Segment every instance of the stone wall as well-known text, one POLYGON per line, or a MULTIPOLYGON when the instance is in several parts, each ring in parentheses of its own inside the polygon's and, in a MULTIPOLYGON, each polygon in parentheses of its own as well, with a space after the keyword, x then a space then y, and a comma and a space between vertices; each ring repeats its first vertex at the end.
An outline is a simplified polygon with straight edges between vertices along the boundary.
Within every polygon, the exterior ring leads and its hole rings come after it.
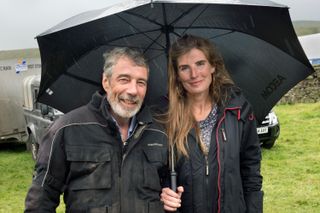
POLYGON ((293 88, 285 95, 282 98, 277 104, 284 104, 305 103, 310 103, 319 102, 320 100, 320 65, 318 65, 314 67, 316 72, 313 74, 309 76, 304 80, 299 83, 293 88))

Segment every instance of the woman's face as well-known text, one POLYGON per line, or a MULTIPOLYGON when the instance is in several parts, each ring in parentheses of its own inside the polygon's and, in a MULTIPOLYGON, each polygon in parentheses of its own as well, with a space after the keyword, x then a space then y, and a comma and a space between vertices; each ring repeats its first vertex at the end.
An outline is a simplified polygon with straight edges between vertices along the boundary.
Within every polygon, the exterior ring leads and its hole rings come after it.
POLYGON ((185 54, 179 57, 177 61, 178 72, 178 79, 182 84, 185 90, 187 91, 188 95, 200 95, 209 94, 209 87, 212 81, 212 73, 215 72, 215 67, 211 66, 211 65, 202 51, 198 49, 194 48, 185 54))

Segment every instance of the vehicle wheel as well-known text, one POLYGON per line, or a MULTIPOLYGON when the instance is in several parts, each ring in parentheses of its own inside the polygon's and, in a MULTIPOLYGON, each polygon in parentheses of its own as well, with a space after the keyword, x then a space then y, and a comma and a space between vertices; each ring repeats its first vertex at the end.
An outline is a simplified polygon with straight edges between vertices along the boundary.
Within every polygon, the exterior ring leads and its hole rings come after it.
POLYGON ((39 146, 37 142, 36 141, 35 137, 32 135, 34 134, 30 134, 29 136, 29 140, 27 142, 27 150, 31 152, 33 160, 36 160, 37 158, 39 146))
POLYGON ((262 146, 263 148, 270 149, 274 146, 275 142, 276 141, 272 141, 268 143, 263 143, 262 146))

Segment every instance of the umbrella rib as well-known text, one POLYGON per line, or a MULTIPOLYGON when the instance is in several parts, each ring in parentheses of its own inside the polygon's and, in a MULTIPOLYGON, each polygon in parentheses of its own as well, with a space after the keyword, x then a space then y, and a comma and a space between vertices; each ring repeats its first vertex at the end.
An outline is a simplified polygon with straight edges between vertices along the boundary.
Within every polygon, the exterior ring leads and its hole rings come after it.
MULTIPOLYGON (((132 24, 120 16, 118 14, 117 17, 119 18, 135 29, 139 32, 141 33, 136 33, 131 35, 143 34, 141 35, 143 35, 152 41, 152 44, 151 42, 150 46, 155 43, 161 47, 164 48, 166 47, 163 46, 155 40, 153 39, 149 36, 145 34, 147 32, 158 31, 158 29, 150 31, 142 31, 137 28, 132 24)), ((141 17, 137 15, 138 17, 143 18, 143 16, 141 16, 141 17)), ((131 15, 136 15, 134 14, 130 14, 131 15)), ((149 19, 145 19, 148 20, 149 22, 149 19)), ((158 38, 161 36, 156 37, 158 38)), ((129 13, 127 11, 128 15, 129 13)))
POLYGON ((80 77, 70 73, 66 72, 65 71, 65 75, 66 75, 72 78, 79 80, 83 82, 85 82, 89 84, 97 86, 101 86, 101 83, 98 83, 94 81, 80 77))
MULTIPOLYGON (((175 23, 180 20, 181 20, 181 18, 185 17, 187 15, 193 10, 200 6, 200 4, 198 4, 194 6, 189 9, 183 13, 169 24, 171 25, 175 23)), ((206 7, 205 9, 207 9, 206 7)))
MULTIPOLYGON (((172 24, 173 24, 190 13, 190 11, 194 10, 201 5, 196 5, 191 8, 183 13, 172 22, 168 25, 167 21, 166 16, 166 11, 165 4, 162 4, 163 12, 163 16, 164 26, 158 22, 157 22, 139 14, 137 14, 130 12, 125 12, 126 14, 140 18, 159 26, 161 28, 165 27, 165 28, 169 29, 169 27, 167 26, 172 26, 172 24)), ((160 36, 161 36, 161 32, 157 38, 153 39, 145 33, 149 32, 153 32, 151 31, 145 31, 143 32, 136 27, 127 20, 120 16, 121 15, 115 15, 119 18, 126 23, 141 33, 133 34, 132 35, 142 34, 143 35, 152 41, 148 46, 149 47, 145 49, 147 49, 153 45, 153 44, 157 44, 168 52, 168 50, 170 46, 170 41, 169 34, 167 30, 165 31, 166 39, 167 42, 165 47, 159 43, 157 41, 160 36)), ((192 23, 186 28, 182 34, 184 34, 192 25, 197 19, 208 7, 207 5, 201 12, 200 12, 196 19, 194 19, 192 23)), ((179 37, 182 35, 172 30, 171 34, 172 33, 179 37)), ((159 29, 155 30, 153 31, 158 31, 159 29)))
MULTIPOLYGON (((120 39, 125 38, 136 35, 143 34, 150 32, 156 32, 159 30, 157 29, 153 30, 147 31, 137 33, 127 34, 128 35, 118 37, 111 40, 107 40, 104 42, 110 43, 108 42, 113 42, 120 39)), ((159 44, 158 45, 162 48, 158 49, 154 48, 148 48, 150 49, 161 50, 165 48, 163 45, 159 44)), ((152 42, 148 47, 152 45, 155 42, 152 42)), ((159 36, 158 35, 157 40, 161 35, 160 33, 159 36)), ((153 41, 155 40, 151 39, 149 40, 153 41)), ((120 45, 115 45, 118 46, 120 45)), ((129 45, 124 45, 127 46, 129 45)), ((112 46, 111 44, 110 46, 112 46)))
POLYGON ((123 12, 132 16, 133 16, 143 19, 150 22, 151 23, 152 23, 159 26, 160 28, 162 25, 162 24, 153 20, 150 19, 146 17, 139 14, 134 13, 127 11, 125 12, 123 12))
MULTIPOLYGON (((132 36, 146 33, 151 32, 156 32, 158 31, 156 28, 155 30, 145 31, 144 32, 132 33, 133 34, 118 37, 111 40, 106 40, 107 43, 111 43, 120 39, 132 36)), ((150 45, 151 47, 153 43, 151 43, 147 48, 147 49, 160 50, 164 49, 165 47, 162 45, 158 45, 162 47, 162 49, 154 48, 150 48, 150 45)), ((199 27, 194 27, 194 29, 212 29, 209 27, 197 26, 199 27)), ((178 27, 175 29, 185 29, 185 27, 178 27)), ((113 45, 111 44, 107 44, 110 46, 119 46, 119 44, 113 45)), ((221 34, 224 35, 234 32, 235 31, 232 31, 227 33, 221 34)), ((181 36, 175 32, 171 32, 178 36, 181 36)), ((131 47, 138 48, 140 47, 133 46, 129 46, 131 47)), ((160 35, 156 38, 158 38, 162 35, 160 35)), ((129 47, 128 45, 124 45, 128 47, 129 47)), ((222 35, 217 36, 218 37, 222 35)))
POLYGON ((156 42, 161 35, 161 32, 154 41, 153 39, 152 42, 145 48, 144 53, 148 50, 150 49, 157 50, 159 49, 151 48, 151 46, 155 43, 157 43, 160 47, 161 45, 162 49, 166 48, 160 44, 159 44, 156 42))
MULTIPOLYGON (((210 6, 207 5, 198 15, 189 25, 183 32, 182 34, 184 34, 187 30, 191 29, 190 28, 197 19, 202 15, 205 10, 208 10, 206 9, 210 6)), ((197 5, 191 9, 192 10, 196 8, 197 6, 197 5)))
POLYGON ((207 39, 212 39, 221 37, 235 32, 234 30, 224 33, 222 33, 218 35, 213 36, 207 39))
MULTIPOLYGON (((124 47, 135 48, 139 49, 140 48, 141 50, 141 47, 137 46, 129 45, 124 45, 122 46, 118 44, 113 44, 115 45, 111 44, 106 45, 112 47, 120 47, 118 46, 124 47)), ((149 49, 161 51, 162 49, 153 48, 149 48, 149 49)))
POLYGON ((163 52, 161 53, 160 53, 157 55, 153 57, 148 58, 148 61, 152 61, 156 58, 164 54, 163 52))
MULTIPOLYGON (((164 23, 164 29, 166 40, 166 44, 165 51, 167 56, 169 55, 170 41, 170 37, 169 35, 170 31, 170 27, 168 26, 166 13, 166 9, 164 4, 162 4, 163 21, 164 23)), ((173 29, 172 32, 174 31, 173 29)))

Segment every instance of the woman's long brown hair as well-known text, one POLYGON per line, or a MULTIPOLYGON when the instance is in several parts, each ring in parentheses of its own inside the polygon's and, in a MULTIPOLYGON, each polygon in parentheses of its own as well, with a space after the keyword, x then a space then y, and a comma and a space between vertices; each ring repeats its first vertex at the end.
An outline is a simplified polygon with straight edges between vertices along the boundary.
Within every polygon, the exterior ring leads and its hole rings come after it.
POLYGON ((192 128, 195 128, 197 136, 197 141, 202 149, 203 151, 203 146, 200 141, 200 131, 191 111, 191 105, 188 100, 186 92, 182 85, 178 79, 178 58, 195 48, 202 51, 211 65, 211 66, 215 67, 215 71, 212 75, 212 82, 209 89, 209 94, 214 102, 219 105, 223 105, 227 100, 227 93, 226 88, 230 87, 233 83, 226 69, 222 58, 212 43, 206 39, 192 35, 185 35, 172 44, 169 52, 168 69, 168 76, 169 80, 168 84, 169 102, 169 106, 167 114, 167 123, 166 127, 170 146, 176 146, 179 155, 189 156, 187 149, 187 138, 188 134, 192 128))

